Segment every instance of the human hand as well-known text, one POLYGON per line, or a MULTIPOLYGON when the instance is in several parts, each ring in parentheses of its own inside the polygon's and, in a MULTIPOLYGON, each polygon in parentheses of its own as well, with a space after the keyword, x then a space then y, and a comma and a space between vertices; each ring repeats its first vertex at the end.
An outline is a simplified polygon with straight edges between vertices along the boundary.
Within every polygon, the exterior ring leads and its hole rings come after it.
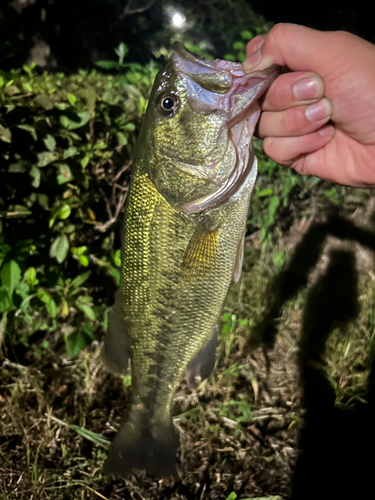
POLYGON ((281 74, 268 89, 264 99, 258 129, 266 154, 279 164, 293 168, 302 175, 314 175, 323 179, 355 187, 375 187, 375 46, 357 36, 344 32, 322 32, 298 25, 288 24, 278 24, 265 36, 259 36, 250 41, 247 47, 247 59, 243 64, 245 72, 266 68, 274 63, 288 68, 290 72, 281 74))

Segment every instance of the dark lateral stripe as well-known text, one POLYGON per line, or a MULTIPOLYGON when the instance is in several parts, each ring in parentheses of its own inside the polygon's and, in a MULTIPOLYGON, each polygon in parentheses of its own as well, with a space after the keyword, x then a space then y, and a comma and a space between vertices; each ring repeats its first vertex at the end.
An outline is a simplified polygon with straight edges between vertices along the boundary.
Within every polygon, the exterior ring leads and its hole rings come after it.
MULTIPOLYGON (((176 290, 179 286, 180 276, 176 271, 176 266, 173 266, 171 271, 165 273, 165 285, 160 287, 157 291, 156 308, 151 314, 155 321, 162 320, 162 324, 159 330, 155 334, 155 342, 156 348, 155 352, 149 353, 150 359, 155 362, 149 368, 147 374, 147 385, 153 386, 154 390, 149 390, 147 397, 143 398, 143 403, 147 410, 142 423, 147 426, 149 425, 148 419, 152 419, 158 404, 160 404, 159 392, 164 392, 165 387, 169 385, 171 381, 167 380, 163 377, 163 371, 168 362, 167 354, 174 339, 176 329, 172 320, 172 315, 171 311, 175 309, 176 313, 173 317, 177 318, 179 309, 176 290), (155 387, 154 380, 160 381, 155 387), (169 316, 170 320, 165 318, 169 316)), ((173 221, 170 229, 171 233, 170 239, 172 243, 177 238, 181 238, 181 222, 177 214, 173 221)))

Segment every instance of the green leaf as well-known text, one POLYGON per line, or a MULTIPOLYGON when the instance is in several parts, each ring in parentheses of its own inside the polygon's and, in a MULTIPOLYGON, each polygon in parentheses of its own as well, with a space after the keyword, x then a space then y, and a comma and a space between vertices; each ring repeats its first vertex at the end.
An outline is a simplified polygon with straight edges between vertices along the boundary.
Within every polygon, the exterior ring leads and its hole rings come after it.
POLYGON ((75 156, 80 153, 76 147, 72 146, 73 147, 70 147, 65 150, 64 149, 63 158, 64 160, 70 157, 75 156))
POLYGON ((24 64, 22 68, 29 77, 32 78, 33 76, 32 68, 29 66, 25 64, 24 64))
POLYGON ((236 59, 234 55, 230 54, 225 54, 224 57, 225 60, 231 61, 235 61, 236 59))
POLYGON ((79 247, 73 247, 71 248, 71 252, 76 255, 79 256, 83 255, 87 250, 89 248, 86 246, 83 246, 79 247))
POLYGON ((80 330, 76 330, 69 335, 64 336, 67 353, 69 357, 73 357, 77 355, 85 348, 87 344, 86 337, 84 333, 79 331, 80 330))
POLYGON ((256 197, 260 198, 263 197, 269 196, 273 194, 273 189, 271 188, 268 188, 261 190, 256 193, 256 197))
MULTIPOLYGON (((13 85, 9 85, 10 83, 9 81, 6 87, 5 92, 8 96, 12 96, 20 93, 21 92, 19 88, 17 86, 13 85)), ((13 82, 12 80, 11 82, 13 82)))
POLYGON ((24 124, 20 124, 22 125, 18 125, 17 128, 22 130, 26 131, 33 137, 34 141, 38 141, 36 140, 38 139, 36 129, 32 125, 24 124))
POLYGON ((91 273, 90 272, 86 272, 77 276, 72 280, 71 285, 73 287, 79 287, 85 283, 89 277, 91 273))
POLYGON ((69 217, 71 213, 71 209, 69 205, 68 204, 64 204, 60 209, 58 214, 59 218, 63 220, 68 218, 69 217))
POLYGON ((88 267, 89 263, 89 260, 87 256, 86 255, 82 255, 79 257, 79 261, 84 267, 88 267))
POLYGON ((67 97, 70 104, 74 107, 77 101, 77 97, 74 95, 70 93, 67 93, 67 97))
MULTIPOLYGON (((69 424, 53 416, 50 416, 51 419, 73 430, 83 437, 103 447, 108 450, 110 449, 111 442, 105 437, 101 435, 85 429, 81 427, 74 425, 69 424)), ((75 333, 74 331, 69 337, 75 333)), ((67 341, 66 339, 65 337, 65 341, 67 341)))
POLYGON ((50 134, 48 134, 43 140, 44 143, 47 149, 52 152, 56 149, 56 141, 54 137, 50 134))
POLYGON ((277 267, 281 267, 284 265, 285 261, 285 257, 286 253, 284 251, 280 251, 275 253, 274 253, 272 258, 274 263, 277 267))
POLYGON ((119 63, 122 64, 125 57, 129 50, 128 46, 123 42, 120 42, 118 46, 115 50, 116 55, 119 57, 119 63))
POLYGON ((8 310, 12 305, 12 301, 7 290, 3 285, 1 288, 0 286, 0 312, 2 313, 8 310))
POLYGON ((61 316, 64 318, 68 316, 70 311, 69 308, 69 306, 65 298, 64 297, 61 301, 60 305, 61 311, 61 316))
POLYGON ((34 188, 38 188, 40 186, 41 174, 40 169, 34 165, 33 165, 30 170, 29 173, 30 177, 33 179, 31 184, 34 188))
POLYGON ((16 106, 13 104, 9 104, 5 105, 6 110, 6 114, 7 114, 14 110, 16 106))
MULTIPOLYGON (((58 109, 63 111, 69 108, 70 107, 69 103, 65 102, 59 102, 55 104, 55 107, 58 109)), ((60 122, 61 124, 61 119, 60 122)))
POLYGON ((73 177, 70 167, 66 164, 60 164, 59 167, 59 175, 57 175, 57 183, 60 185, 69 182, 74 179, 74 175, 73 177))
POLYGON ((119 270, 115 267, 111 265, 110 264, 109 271, 110 273, 113 277, 117 286, 119 286, 121 278, 121 274, 119 270))
POLYGON ((53 109, 54 105, 50 98, 46 95, 44 94, 42 94, 35 97, 34 102, 45 109, 45 110, 49 110, 53 109))
POLYGON ((102 60, 104 61, 98 61, 94 64, 97 66, 103 69, 108 69, 106 70, 115 69, 117 70, 122 69, 122 67, 120 63, 116 61, 108 61, 102 60))
POLYGON ((37 200, 39 204, 42 208, 47 208, 48 206, 49 200, 47 195, 46 194, 38 193, 37 196, 37 200))
POLYGON ((42 152, 37 154, 38 160, 38 164, 36 164, 40 167, 44 167, 58 159, 58 156, 52 152, 48 151, 47 151, 42 152))
POLYGON ((74 130, 79 128, 87 124, 90 119, 90 114, 87 112, 80 112, 75 115, 73 119, 69 117, 66 115, 61 115, 60 117, 60 121, 61 125, 69 130, 74 130))
POLYGON ((252 39, 253 37, 253 36, 252 32, 247 30, 243 30, 240 35, 243 40, 248 41, 252 39))
POLYGON ((121 378, 125 387, 130 387, 132 383, 131 375, 129 374, 127 375, 125 375, 121 376, 121 378))
POLYGON ((126 135, 121 132, 116 132, 116 137, 119 145, 124 146, 128 143, 128 139, 126 135))
POLYGON ((243 50, 245 47, 245 45, 243 41, 238 41, 233 44, 233 48, 236 50, 243 50))
POLYGON ((9 165, 8 170, 9 173, 24 173, 27 169, 25 162, 21 162, 17 163, 13 163, 9 165))
POLYGON ((89 319, 94 320, 96 319, 95 313, 93 309, 88 305, 77 302, 77 306, 89 319))
POLYGON ((64 234, 57 237, 52 244, 50 248, 50 255, 52 258, 56 258, 56 259, 58 263, 62 263, 65 259, 68 253, 69 247, 69 242, 67 236, 64 234))
POLYGON ((227 498, 225 499, 228 500, 236 500, 237 498, 237 494, 235 492, 231 492, 227 498))
POLYGON ((90 161, 91 157, 91 155, 87 154, 86 154, 80 161, 82 167, 84 170, 90 161))
POLYGON ((121 250, 119 249, 117 250, 116 250, 113 256, 113 261, 116 267, 121 267, 121 250))
POLYGON ((74 232, 76 228, 74 224, 69 224, 65 226, 64 226, 63 230, 65 234, 70 234, 74 232))
POLYGON ((29 93, 31 93, 33 90, 31 86, 28 82, 24 82, 22 85, 22 86, 24 90, 25 91, 29 93))
POLYGON ((67 204, 63 204, 65 205, 55 207, 52 211, 51 216, 49 222, 49 227, 51 228, 54 224, 54 223, 57 217, 63 220, 69 217, 71 210, 70 206, 67 204))
POLYGON ((26 271, 24 276, 26 281, 30 286, 34 286, 38 281, 36 278, 36 269, 33 267, 29 267, 26 271))
POLYGON ((122 127, 122 130, 128 131, 133 132, 131 131, 135 131, 136 127, 135 124, 130 122, 131 123, 128 123, 122 127))
POLYGON ((43 288, 39 288, 37 292, 37 295, 40 300, 45 304, 46 309, 48 313, 52 318, 56 317, 57 309, 56 303, 55 302, 48 292, 46 292, 43 288))
POLYGON ((11 129, 3 127, 0 123, 0 140, 7 143, 11 143, 12 141, 12 135, 10 130, 11 129))
POLYGON ((10 297, 12 297, 13 292, 15 288, 20 281, 21 277, 21 270, 18 264, 15 260, 11 260, 2 266, 0 274, 2 281, 3 285, 8 292, 10 297))

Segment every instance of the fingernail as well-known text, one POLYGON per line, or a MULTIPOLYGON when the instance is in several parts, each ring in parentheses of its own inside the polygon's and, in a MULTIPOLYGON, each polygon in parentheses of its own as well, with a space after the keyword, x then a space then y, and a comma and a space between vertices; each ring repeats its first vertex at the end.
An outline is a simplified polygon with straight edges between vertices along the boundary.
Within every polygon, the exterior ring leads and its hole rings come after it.
POLYGON ((313 78, 309 78, 303 79, 297 82, 293 87, 293 93, 296 99, 301 101, 312 100, 317 98, 323 94, 324 90, 324 86, 323 81, 319 78, 311 77, 313 78))
POLYGON ((307 119, 313 123, 316 123, 325 119, 331 116, 332 112, 332 106, 329 100, 325 98, 318 102, 308 106, 305 111, 305 115, 307 119))
POLYGON ((324 138, 332 137, 334 135, 335 131, 334 127, 331 125, 327 125, 318 131, 319 135, 324 138))
POLYGON ((250 71, 260 62, 262 58, 260 49, 258 49, 246 59, 243 63, 243 68, 245 73, 250 71))

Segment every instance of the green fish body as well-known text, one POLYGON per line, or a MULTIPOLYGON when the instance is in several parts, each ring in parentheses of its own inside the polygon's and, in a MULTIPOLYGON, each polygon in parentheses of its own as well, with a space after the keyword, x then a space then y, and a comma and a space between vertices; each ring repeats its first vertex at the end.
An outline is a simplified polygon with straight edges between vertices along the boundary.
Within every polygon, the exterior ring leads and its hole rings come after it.
POLYGON ((133 401, 128 422, 116 437, 107 465, 109 473, 122 475, 133 469, 147 469, 152 473, 165 475, 175 471, 178 440, 173 430, 171 408, 174 392, 187 369, 190 377, 207 378, 214 367, 218 321, 231 282, 238 279, 241 271, 245 232, 250 200, 257 173, 257 163, 251 148, 252 135, 259 115, 258 99, 277 75, 276 69, 244 76, 240 65, 221 61, 214 62, 197 59, 178 44, 169 63, 156 79, 138 142, 123 228, 121 281, 104 346, 104 357, 109 368, 116 373, 125 373, 130 359, 131 365, 133 401))

